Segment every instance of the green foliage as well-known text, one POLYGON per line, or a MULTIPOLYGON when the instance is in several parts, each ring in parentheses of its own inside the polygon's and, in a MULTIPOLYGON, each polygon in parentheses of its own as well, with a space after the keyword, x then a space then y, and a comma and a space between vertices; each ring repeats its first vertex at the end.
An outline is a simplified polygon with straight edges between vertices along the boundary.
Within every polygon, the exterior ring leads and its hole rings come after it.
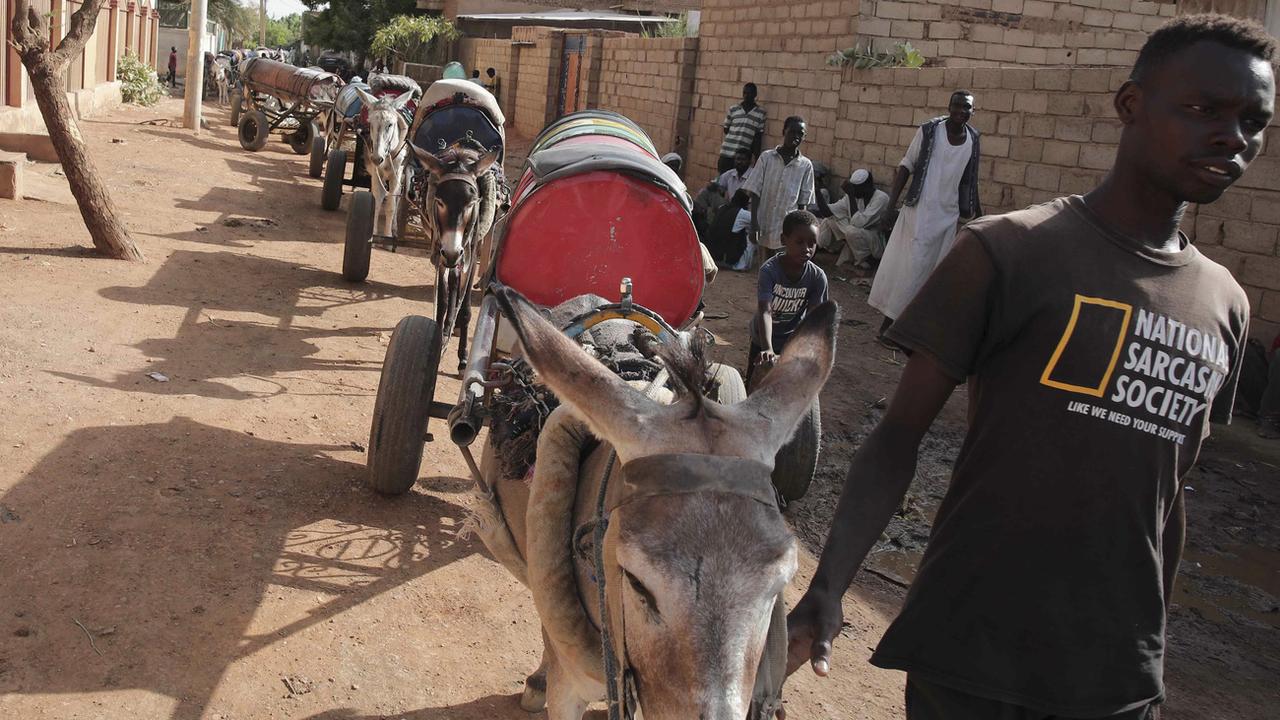
POLYGON ((131 51, 127 51, 118 64, 117 77, 122 83, 122 97, 125 102, 146 106, 155 105, 166 93, 158 81, 155 70, 143 62, 131 51))
POLYGON ((278 19, 269 18, 266 30, 266 46, 273 48, 288 48, 294 46, 300 41, 302 27, 300 14, 295 14, 278 19))
POLYGON ((643 37, 652 38, 673 38, 696 37, 696 31, 692 30, 689 24, 689 18, 688 13, 682 13, 679 17, 676 22, 665 23, 658 25, 652 30, 647 30, 643 33, 643 37))
POLYGON ((433 46, 440 42, 448 42, 456 39, 461 35, 456 27, 444 18, 419 15, 402 15, 392 18, 390 22, 376 30, 369 47, 369 52, 376 57, 389 58, 393 57, 408 62, 424 62, 433 46))
POLYGON ((394 16, 414 14, 417 0, 302 0, 313 12, 309 13, 305 25, 305 40, 308 45, 330 50, 355 52, 360 59, 364 58, 370 47, 375 32, 380 28, 389 24, 394 16))
POLYGON ((897 67, 918 68, 924 65, 926 61, 923 55, 908 42, 903 42, 896 45, 893 52, 875 52, 870 46, 866 48, 854 47, 835 53, 828 58, 827 65, 842 66, 851 65, 857 69, 864 69, 880 67, 897 67))

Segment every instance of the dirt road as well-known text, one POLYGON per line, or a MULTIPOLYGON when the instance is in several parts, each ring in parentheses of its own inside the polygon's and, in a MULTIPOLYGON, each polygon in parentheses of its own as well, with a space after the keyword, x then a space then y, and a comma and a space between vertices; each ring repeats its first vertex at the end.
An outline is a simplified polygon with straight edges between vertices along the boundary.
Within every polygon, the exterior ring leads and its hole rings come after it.
MULTIPOLYGON (((0 718, 256 718, 468 720, 527 717, 515 703, 522 679, 537 663, 540 642, 529 595, 474 541, 459 537, 471 485, 452 445, 428 444, 420 484, 406 497, 386 500, 365 490, 361 481, 372 404, 389 331, 404 314, 430 314, 427 259, 375 251, 370 282, 354 287, 338 277, 345 214, 320 211, 318 182, 305 177, 305 161, 276 139, 256 155, 239 150, 222 111, 210 109, 211 130, 198 137, 161 122, 178 118, 181 105, 170 99, 154 110, 128 108, 83 129, 148 262, 132 265, 93 258, 80 218, 53 165, 29 167, 37 200, 0 202, 0 668, 0 718)), ((1238 431, 1211 445, 1193 481, 1190 563, 1171 628, 1169 718, 1261 718, 1271 716, 1280 664, 1277 636, 1279 452, 1238 431)), ((788 689, 790 718, 900 718, 902 676, 870 668, 864 660, 896 607, 940 493, 963 429, 963 391, 928 442, 917 485, 873 565, 845 599, 848 624, 833 677, 823 682, 801 673, 788 689)), ((833 295, 845 306, 839 365, 823 396, 826 450, 821 475, 810 496, 790 511, 798 533, 811 550, 824 533, 843 470, 900 372, 900 359, 874 344, 864 288, 838 281, 833 295)), ((726 344, 715 348, 721 358, 742 366, 753 279, 723 273, 708 301, 730 317, 708 323, 726 344)), ((457 379, 444 377, 436 398, 456 396, 457 379)), ((814 565, 806 553, 792 601, 814 565)))

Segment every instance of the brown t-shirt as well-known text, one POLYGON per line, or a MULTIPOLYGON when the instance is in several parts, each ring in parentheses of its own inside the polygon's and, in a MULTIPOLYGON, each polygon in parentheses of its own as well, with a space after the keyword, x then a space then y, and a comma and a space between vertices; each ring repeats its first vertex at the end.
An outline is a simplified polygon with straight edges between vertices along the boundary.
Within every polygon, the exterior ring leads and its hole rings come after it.
POLYGON ((1228 272, 1185 242, 1180 252, 1154 251, 1104 228, 1079 197, 1068 197, 1003 216, 984 218, 967 226, 978 239, 959 242, 887 334, 892 340, 935 359, 949 376, 970 383, 969 428, 928 545, 902 611, 886 632, 871 661, 959 690, 1065 717, 1103 717, 1162 699, 1165 616, 1162 564, 1178 562, 1179 548, 1162 548, 1162 534, 1181 480, 1195 460, 1210 420, 1228 422, 1249 315, 1246 295, 1228 272))

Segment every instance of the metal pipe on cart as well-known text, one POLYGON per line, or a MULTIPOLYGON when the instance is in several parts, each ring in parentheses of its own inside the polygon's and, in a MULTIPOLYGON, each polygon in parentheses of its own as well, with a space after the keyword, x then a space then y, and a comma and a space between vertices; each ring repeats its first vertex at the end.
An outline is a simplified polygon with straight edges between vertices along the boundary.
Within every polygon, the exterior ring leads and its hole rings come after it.
POLYGON ((480 307, 467 363, 462 376, 462 388, 458 402, 450 412, 448 418, 451 440, 460 447, 472 445, 484 420, 480 413, 486 378, 485 374, 489 366, 491 351, 495 336, 498 313, 498 303, 492 289, 484 298, 480 307))

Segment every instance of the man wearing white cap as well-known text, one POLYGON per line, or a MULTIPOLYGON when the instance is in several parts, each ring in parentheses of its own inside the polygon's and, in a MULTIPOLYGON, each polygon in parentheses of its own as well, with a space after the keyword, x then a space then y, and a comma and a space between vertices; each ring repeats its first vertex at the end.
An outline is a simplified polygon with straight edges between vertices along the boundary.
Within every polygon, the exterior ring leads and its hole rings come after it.
POLYGON ((885 240, 879 225, 889 202, 888 194, 877 189, 869 170, 857 169, 841 187, 845 195, 836 203, 828 205, 822 193, 817 194, 817 215, 822 219, 818 239, 821 248, 838 254, 837 264, 848 264, 862 270, 870 270, 872 260, 878 260, 884 252, 885 240))

